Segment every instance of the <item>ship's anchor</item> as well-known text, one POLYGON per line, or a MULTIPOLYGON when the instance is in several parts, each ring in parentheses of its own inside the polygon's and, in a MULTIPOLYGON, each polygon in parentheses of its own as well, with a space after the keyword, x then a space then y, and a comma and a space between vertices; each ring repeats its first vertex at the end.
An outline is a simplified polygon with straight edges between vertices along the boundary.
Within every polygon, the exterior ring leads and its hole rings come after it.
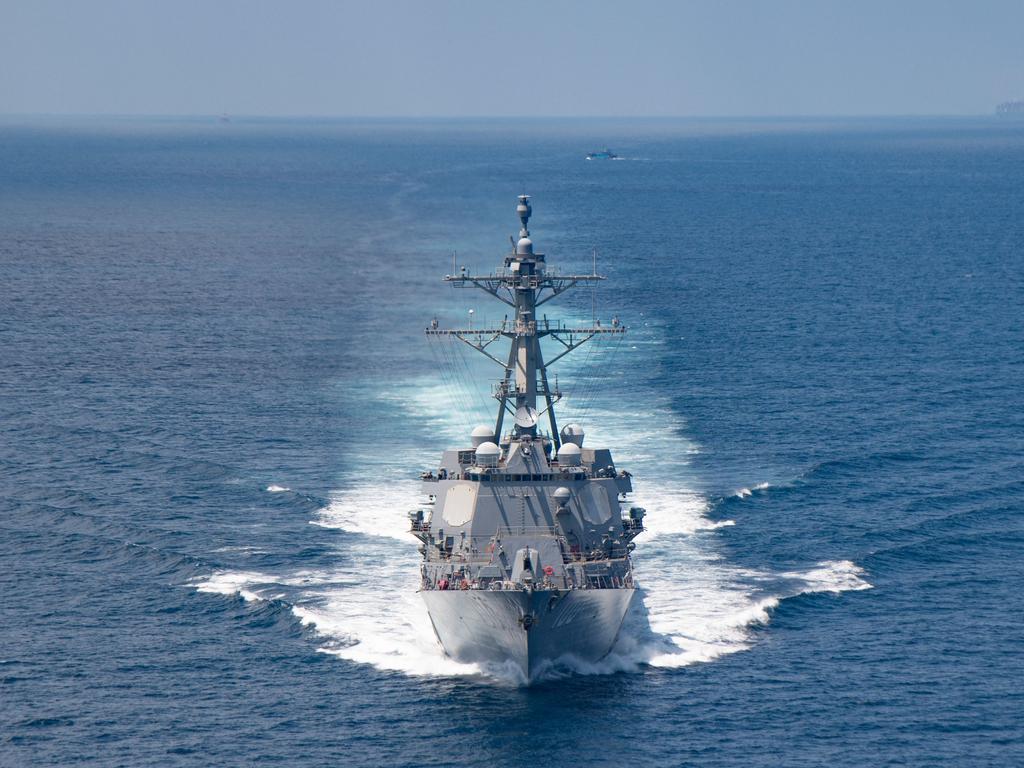
POLYGON ((519 622, 525 631, 529 631, 535 621, 535 617, 531 614, 524 614, 519 620, 519 622))
POLYGON ((547 608, 548 612, 553 611, 563 595, 556 590, 555 589, 553 594, 549 599, 547 608))

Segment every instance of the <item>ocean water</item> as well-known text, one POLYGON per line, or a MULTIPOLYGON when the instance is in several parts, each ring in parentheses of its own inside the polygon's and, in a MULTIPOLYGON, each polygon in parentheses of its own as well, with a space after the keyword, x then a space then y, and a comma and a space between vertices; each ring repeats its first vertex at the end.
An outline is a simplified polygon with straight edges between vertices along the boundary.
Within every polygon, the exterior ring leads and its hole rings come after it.
POLYGON ((992 119, 740 121, 309 121, 4 118, 0 137, 0 765, 205 766, 622 766, 1011 766, 1024 764, 1024 125, 992 119), (563 421, 576 419, 634 475, 635 498, 650 514, 634 558, 643 593, 611 657, 596 666, 557 670, 537 685, 444 658, 417 597, 417 543, 406 534, 405 512, 420 503, 417 475, 491 413, 486 391, 494 371, 421 333, 433 316, 450 325, 501 317, 500 304, 440 282, 453 266, 497 267, 516 228, 515 195, 533 195, 533 240, 558 268, 602 271, 609 281, 547 304, 550 315, 582 320, 617 314, 630 329, 622 343, 596 345, 559 368, 563 421), (608 144, 622 160, 586 162, 584 153, 608 144))

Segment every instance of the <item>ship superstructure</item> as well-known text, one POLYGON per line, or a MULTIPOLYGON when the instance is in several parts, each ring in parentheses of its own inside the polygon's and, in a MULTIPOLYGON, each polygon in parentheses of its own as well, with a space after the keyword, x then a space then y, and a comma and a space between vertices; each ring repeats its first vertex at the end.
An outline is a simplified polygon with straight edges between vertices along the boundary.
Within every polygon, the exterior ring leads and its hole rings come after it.
POLYGON ((626 332, 616 318, 606 325, 574 326, 538 317, 538 307, 572 287, 605 279, 597 274, 562 274, 549 270, 544 254, 535 252, 527 225, 532 211, 528 195, 518 197, 519 237, 500 270, 488 275, 456 274, 443 278, 455 286, 476 286, 511 308, 504 321, 494 327, 443 329, 433 320, 426 334, 465 343, 498 365, 503 372, 493 392, 498 404, 496 422, 474 428, 465 447, 446 450, 438 467, 422 474, 426 505, 410 514, 413 534, 422 542, 421 589, 437 636, 448 655, 459 661, 516 665, 530 681, 559 659, 595 662, 610 653, 635 591, 630 555, 633 538, 643 530, 644 509, 629 506, 631 474, 616 468, 609 449, 584 446, 584 430, 574 423, 558 429, 555 405, 563 396, 548 374, 549 366, 593 338, 626 332), (545 361, 541 341, 555 350, 545 361))

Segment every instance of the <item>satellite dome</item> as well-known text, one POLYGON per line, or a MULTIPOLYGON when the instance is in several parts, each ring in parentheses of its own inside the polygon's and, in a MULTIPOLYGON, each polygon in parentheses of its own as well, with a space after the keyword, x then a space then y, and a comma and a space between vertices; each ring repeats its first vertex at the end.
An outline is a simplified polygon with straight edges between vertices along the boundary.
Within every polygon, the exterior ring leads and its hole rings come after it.
POLYGON ((578 466, 581 462, 581 450, 579 446, 574 443, 565 443, 559 448, 557 456, 559 464, 563 466, 578 466))
POLYGON ((497 465, 500 457, 501 451, 498 445, 490 441, 485 441, 475 448, 475 457, 477 465, 483 467, 493 467, 497 465))
POLYGON ((533 244, 529 237, 522 237, 518 242, 516 246, 516 255, 533 255, 533 244))
POLYGON ((494 432, 492 427, 485 425, 481 425, 473 428, 471 435, 471 439, 474 449, 478 448, 484 443, 489 442, 493 442, 494 436, 494 432))
POLYGON ((578 424, 573 423, 565 426, 561 431, 562 444, 571 443, 581 448, 585 435, 583 428, 578 424))
POLYGON ((571 498, 571 493, 569 489, 565 487, 558 487, 551 496, 559 505, 563 505, 571 498))

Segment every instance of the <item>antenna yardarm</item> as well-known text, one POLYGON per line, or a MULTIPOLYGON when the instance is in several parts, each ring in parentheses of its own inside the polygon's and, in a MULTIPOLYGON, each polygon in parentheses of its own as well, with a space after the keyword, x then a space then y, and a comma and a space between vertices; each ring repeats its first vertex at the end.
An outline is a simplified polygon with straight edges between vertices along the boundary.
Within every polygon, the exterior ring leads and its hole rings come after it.
MULTIPOLYGON (((536 413, 538 397, 543 397, 556 450, 561 446, 553 405, 562 395, 548 386, 547 367, 598 335, 626 333, 615 317, 610 326, 602 326, 598 320, 590 327, 566 326, 559 322, 551 323, 546 316, 538 323, 536 308, 579 283, 594 283, 606 279, 594 271, 590 274, 560 274, 547 272, 545 254, 535 253, 527 225, 532 212, 528 195, 519 195, 516 211, 521 223, 520 236, 501 271, 487 275, 458 274, 445 276, 445 281, 457 286, 473 285, 512 307, 515 312, 495 328, 440 329, 434 321, 426 330, 427 336, 453 336, 502 367, 504 373, 493 394, 500 402, 494 434, 500 438, 505 414, 536 413), (549 337, 561 345, 553 359, 544 362, 540 340, 549 337), (489 348, 502 337, 511 340, 507 357, 489 348)), ((514 436, 536 435, 536 419, 520 419, 515 422, 514 436)))

